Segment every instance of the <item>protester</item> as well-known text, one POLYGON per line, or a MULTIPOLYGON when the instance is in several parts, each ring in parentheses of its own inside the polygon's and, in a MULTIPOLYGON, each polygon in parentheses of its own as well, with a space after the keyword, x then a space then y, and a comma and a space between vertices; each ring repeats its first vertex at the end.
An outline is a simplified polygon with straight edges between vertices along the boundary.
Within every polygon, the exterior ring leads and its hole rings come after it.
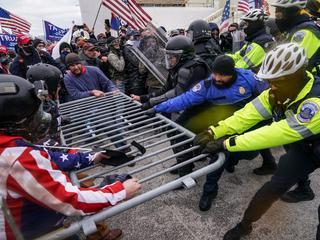
MULTIPOLYGON (((67 90, 69 94, 73 100, 85 98, 90 96, 94 96, 98 98, 105 96, 107 92, 113 92, 116 94, 118 90, 111 80, 108 79, 99 68, 91 66, 84 66, 81 62, 79 56, 74 53, 70 53, 66 58, 66 64, 69 71, 67 73, 64 77, 64 82, 67 90)), ((123 136, 119 136, 109 139, 113 142, 118 142, 114 145, 118 148, 121 148, 128 143, 124 140, 123 140, 123 136), (124 141, 119 142, 120 140, 124 141)), ((120 128, 123 124, 122 122, 115 119, 113 122, 109 120, 109 125, 117 124, 120 128)), ((114 135, 118 135, 123 131, 115 131, 111 134, 105 133, 111 137, 114 135)), ((92 116, 96 114, 97 109, 95 108, 90 110, 88 114, 92 115, 92 116)), ((131 148, 127 147, 122 151, 129 152, 131 148)), ((121 107, 115 110, 120 112, 122 111, 121 107)))
POLYGON ((0 45, 0 74, 7 74, 11 73, 9 71, 10 58, 9 57, 9 52, 7 48, 7 47, 0 45))
POLYGON ((125 92, 126 90, 125 88, 126 84, 124 76, 125 62, 122 51, 120 45, 120 40, 119 38, 109 37, 107 41, 108 42, 109 52, 107 58, 109 66, 108 67, 108 75, 113 82, 121 92, 125 92))
POLYGON ((81 61, 78 55, 74 53, 67 54, 66 61, 65 61, 68 71, 64 78, 64 82, 67 90, 73 100, 79 99, 91 96, 100 97, 105 96, 105 92, 117 91, 116 86, 112 82, 112 81, 107 78, 99 68, 91 66, 84 66, 81 61))
MULTIPOLYGON (((45 134, 50 115, 42 111, 41 102, 37 97, 34 86, 24 79, 15 76, 1 75, 0 82, 8 87, 6 92, 0 92, 0 108, 9 111, 1 111, 0 122, 0 144, 2 173, 0 178, 3 185, 1 195, 13 217, 20 231, 25 239, 35 239, 43 234, 61 227, 66 216, 85 216, 101 210, 106 207, 114 205, 123 200, 133 197, 141 187, 134 178, 122 183, 119 181, 101 188, 79 188, 73 185, 67 175, 61 171, 56 163, 51 159, 58 159, 62 154, 57 156, 52 152, 42 150, 28 142, 36 140, 45 134)), ((101 154, 93 156, 79 153, 75 155, 63 154, 64 159, 78 158, 87 165, 101 160, 101 154)), ((1 233, 7 239, 14 239, 13 229, 6 223, 1 233)))

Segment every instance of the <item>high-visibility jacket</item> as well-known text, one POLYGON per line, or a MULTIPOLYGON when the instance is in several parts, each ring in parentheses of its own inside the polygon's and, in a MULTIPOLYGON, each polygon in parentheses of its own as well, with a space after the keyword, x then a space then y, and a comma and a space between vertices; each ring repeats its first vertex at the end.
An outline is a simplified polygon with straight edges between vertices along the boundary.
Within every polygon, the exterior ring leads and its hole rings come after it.
POLYGON ((257 33, 257 36, 252 38, 252 40, 246 43, 240 50, 233 54, 226 54, 231 57, 232 57, 235 62, 235 67, 238 68, 243 68, 250 69, 256 73, 258 69, 262 63, 263 59, 265 58, 266 52, 274 46, 274 41, 271 35, 266 33, 264 29, 257 33))
MULTIPOLYGON (((304 139, 317 139, 320 132, 320 80, 316 78, 309 72, 307 72, 308 79, 307 83, 297 96, 295 100, 290 102, 286 107, 279 121, 275 121, 270 125, 236 136, 234 136, 226 140, 226 149, 231 152, 244 151, 249 151, 269 148, 289 144, 304 139)), ((227 135, 241 134, 263 120, 270 119, 277 119, 276 109, 269 100, 270 89, 268 89, 240 110, 234 113, 234 115, 218 123, 216 127, 210 127, 214 134, 214 138, 217 139, 227 135)))
POLYGON ((308 70, 317 75, 320 76, 320 27, 312 21, 309 21, 311 20, 301 23, 292 29, 290 34, 288 35, 288 39, 292 42, 297 42, 305 51, 307 55, 309 61, 308 66, 308 70))

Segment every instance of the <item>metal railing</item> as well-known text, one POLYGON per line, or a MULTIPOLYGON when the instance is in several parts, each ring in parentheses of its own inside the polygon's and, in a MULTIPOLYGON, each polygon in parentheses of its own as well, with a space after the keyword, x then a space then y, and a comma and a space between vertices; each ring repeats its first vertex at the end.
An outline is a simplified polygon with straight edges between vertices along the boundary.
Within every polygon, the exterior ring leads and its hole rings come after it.
POLYGON ((195 135, 162 115, 148 116, 140 107, 140 103, 132 102, 129 97, 121 93, 107 93, 105 97, 99 98, 91 97, 67 103, 61 105, 61 114, 71 118, 71 123, 62 127, 62 139, 64 144, 71 148, 80 149, 87 152, 96 147, 102 148, 127 149, 129 155, 136 155, 135 159, 131 161, 116 167, 103 167, 99 164, 69 173, 73 183, 78 186, 84 181, 93 180, 96 187, 100 184, 102 178, 109 174, 113 174, 121 171, 136 177, 142 185, 143 192, 131 199, 74 222, 68 228, 61 228, 38 238, 42 240, 57 239, 63 239, 76 234, 80 232, 86 236, 97 231, 96 223, 111 217, 182 186, 190 188, 196 185, 195 179, 207 174, 221 167, 225 160, 224 154, 220 153, 217 161, 178 179, 167 178, 167 182, 159 181, 154 181, 152 185, 147 183, 171 171, 182 167, 199 160, 208 158, 208 154, 194 154, 183 162, 169 167, 164 166, 167 162, 185 154, 196 153, 199 147, 190 145, 195 135), (139 155, 139 150, 131 148, 129 141, 133 140, 146 148, 146 154, 139 155), (88 176, 81 179, 77 179, 77 174, 84 171, 88 176), (129 167, 135 162, 135 167, 129 167))

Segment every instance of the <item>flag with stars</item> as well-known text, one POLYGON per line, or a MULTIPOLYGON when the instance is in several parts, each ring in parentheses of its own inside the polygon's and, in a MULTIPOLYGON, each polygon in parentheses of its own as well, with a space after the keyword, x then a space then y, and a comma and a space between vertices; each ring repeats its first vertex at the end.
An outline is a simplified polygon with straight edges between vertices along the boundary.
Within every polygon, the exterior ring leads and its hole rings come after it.
POLYGON ((227 0, 224 8, 222 17, 220 25, 220 32, 224 32, 228 27, 230 23, 229 24, 230 14, 230 0, 227 0))

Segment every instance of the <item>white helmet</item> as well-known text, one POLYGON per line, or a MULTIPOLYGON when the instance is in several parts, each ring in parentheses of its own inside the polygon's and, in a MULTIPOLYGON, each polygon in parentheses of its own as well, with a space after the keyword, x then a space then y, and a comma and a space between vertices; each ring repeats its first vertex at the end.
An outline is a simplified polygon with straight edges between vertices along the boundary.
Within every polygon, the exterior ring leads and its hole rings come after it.
POLYGON ((294 73, 302 67, 307 65, 308 59, 305 52, 303 48, 302 48, 296 43, 287 43, 278 46, 267 54, 257 75, 257 77, 265 80, 277 78, 289 75, 294 73))
POLYGON ((271 5, 271 6, 285 8, 297 7, 302 9, 303 8, 305 7, 307 0, 275 0, 277 1, 272 4, 271 5))
POLYGON ((245 15, 241 17, 241 20, 252 21, 263 21, 268 19, 268 17, 264 12, 262 9, 252 9, 248 11, 245 15))

